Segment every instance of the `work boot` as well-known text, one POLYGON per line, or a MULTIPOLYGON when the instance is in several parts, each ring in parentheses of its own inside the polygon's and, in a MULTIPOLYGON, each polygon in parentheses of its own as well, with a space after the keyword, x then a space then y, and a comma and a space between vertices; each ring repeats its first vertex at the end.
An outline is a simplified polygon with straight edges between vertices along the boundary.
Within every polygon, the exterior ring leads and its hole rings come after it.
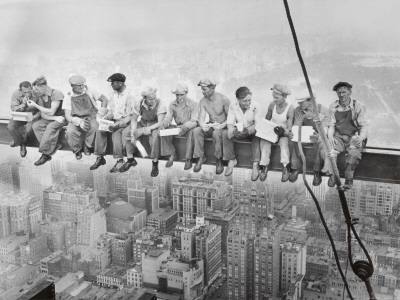
POLYGON ((217 158, 216 165, 216 173, 217 175, 221 174, 224 170, 223 162, 221 158, 217 158))
POLYGON ((94 170, 98 168, 102 165, 105 165, 106 163, 106 161, 104 157, 102 156, 98 156, 95 163, 90 167, 90 170, 94 170))
POLYGON ((10 147, 16 147, 17 146, 14 140, 10 143, 10 147))
POLYGON ((289 171, 287 167, 288 166, 284 166, 282 170, 282 175, 281 182, 287 182, 289 179, 289 171))
POLYGON ((206 158, 203 156, 204 157, 199 157, 198 160, 193 169, 194 172, 198 172, 200 171, 203 164, 204 163, 206 162, 206 158))
POLYGON ((89 148, 84 142, 83 147, 83 152, 86 156, 90 156, 91 154, 92 152, 93 154, 93 148, 89 148))
POLYGON ((334 174, 331 174, 328 181, 328 186, 330 187, 334 187, 336 183, 335 176, 334 174))
POLYGON ((76 150, 75 155, 76 159, 78 160, 82 159, 82 150, 81 149, 77 151, 76 150))
POLYGON ((192 159, 186 159, 185 165, 184 166, 184 170, 190 170, 192 167, 192 159))
POLYGON ((257 163, 253 163, 253 167, 252 171, 251 178, 252 181, 256 181, 259 177, 260 175, 260 171, 259 164, 257 163))
POLYGON ((34 163, 34 165, 39 166, 45 164, 46 162, 51 160, 53 158, 49 155, 43 154, 42 155, 39 160, 34 163))
POLYGON ((23 144, 21 144, 20 147, 20 155, 21 157, 25 157, 27 154, 27 150, 25 145, 23 144))
MULTIPOLYGON (((131 168, 129 167, 135 167, 137 165, 137 161, 133 158, 129 158, 128 157, 127 162, 125 162, 121 167, 120 165, 119 172, 121 172, 122 173, 127 171, 131 168)), ((123 162, 124 162, 123 158, 122 161, 123 162)))
POLYGON ((235 159, 231 160, 230 159, 227 167, 225 171, 225 176, 229 176, 232 175, 233 171, 233 169, 237 164, 237 160, 235 159))
POLYGON ((345 183, 343 187, 345 189, 351 189, 353 186, 353 179, 345 179, 345 183))
POLYGON ((267 177, 268 171, 268 165, 264 166, 261 166, 260 181, 265 181, 267 177))
POLYGON ((170 156, 165 166, 166 168, 170 168, 173 164, 173 163, 176 158, 176 154, 174 153, 171 155, 170 156))
POLYGON ((152 170, 151 173, 151 177, 157 177, 159 175, 158 162, 157 160, 157 162, 153 162, 152 170))
POLYGON ((117 161, 113 167, 109 172, 112 173, 120 172, 120 170, 123 166, 125 162, 123 158, 118 159, 117 161))
POLYGON ((314 171, 313 186, 319 186, 321 184, 322 180, 321 173, 318 171, 314 171))
POLYGON ((293 183, 297 181, 299 173, 300 173, 300 169, 294 169, 293 171, 292 169, 289 175, 289 181, 293 183))

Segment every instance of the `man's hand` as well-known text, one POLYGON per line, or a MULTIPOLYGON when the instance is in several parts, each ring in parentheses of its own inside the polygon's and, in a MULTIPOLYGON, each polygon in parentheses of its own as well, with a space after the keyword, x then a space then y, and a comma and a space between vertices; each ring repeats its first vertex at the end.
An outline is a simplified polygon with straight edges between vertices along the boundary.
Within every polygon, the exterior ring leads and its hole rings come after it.
POLYGON ((290 131, 286 131, 288 132, 286 134, 289 139, 293 139, 294 134, 290 131))
POLYGON ((103 118, 107 115, 108 111, 108 109, 104 107, 100 107, 98 110, 97 115, 99 118, 103 118))
POLYGON ((113 115, 111 111, 108 111, 103 117, 104 120, 112 120, 113 119, 113 115))
POLYGON ((31 108, 37 107, 38 106, 35 102, 31 100, 27 100, 27 105, 31 108))
POLYGON ((310 141, 313 143, 317 143, 319 140, 319 134, 315 131, 312 133, 314 134, 310 136, 310 141))
POLYGON ((27 122, 32 122, 33 120, 33 115, 31 114, 27 114, 26 119, 27 122))
POLYGON ((186 123, 184 123, 181 127, 180 129, 179 136, 184 136, 190 129, 188 124, 186 123))
POLYGON ((216 130, 222 129, 221 123, 215 122, 211 124, 211 127, 216 130))
POLYGON ((159 129, 162 130, 163 130, 169 127, 169 124, 168 123, 170 122, 164 121, 160 124, 159 129))
POLYGON ((242 132, 239 132, 237 129, 234 133, 234 137, 237 139, 243 139, 249 136, 249 132, 247 128, 244 128, 242 132))
POLYGON ((151 133, 151 129, 148 127, 140 127, 142 128, 138 128, 135 130, 133 135, 135 139, 138 139, 140 136, 145 135, 150 135, 151 133))
POLYGON ((205 131, 206 132, 210 130, 211 127, 210 124, 205 124, 200 127, 204 130, 202 131, 205 131))
POLYGON ((227 134, 229 139, 233 139, 237 131, 237 128, 233 127, 234 128, 228 128, 228 132, 227 134))
POLYGON ((113 132, 117 131, 120 127, 120 123, 118 121, 116 122, 112 125, 109 126, 109 130, 112 132, 113 132))
POLYGON ((56 116, 54 117, 55 121, 56 121, 61 124, 63 124, 65 121, 65 117, 63 116, 56 116))
POLYGON ((90 121, 85 119, 82 119, 79 125, 82 130, 84 131, 88 131, 90 128, 90 121))
POLYGON ((333 137, 329 137, 328 135, 328 140, 331 147, 333 147, 337 144, 337 140, 333 137))
POLYGON ((362 145, 362 140, 358 134, 358 132, 351 138, 350 147, 351 148, 360 148, 362 145))

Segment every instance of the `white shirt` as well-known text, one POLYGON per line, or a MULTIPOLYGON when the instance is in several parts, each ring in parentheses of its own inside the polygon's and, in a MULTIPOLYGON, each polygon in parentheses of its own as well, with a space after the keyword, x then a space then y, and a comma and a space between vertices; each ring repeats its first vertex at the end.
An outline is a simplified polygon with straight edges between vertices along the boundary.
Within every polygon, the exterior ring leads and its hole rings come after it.
POLYGON ((110 96, 109 99, 109 103, 108 108, 112 113, 115 120, 119 120, 128 116, 132 115, 134 111, 134 105, 135 103, 134 94, 131 89, 125 88, 125 90, 121 93, 116 92, 118 91, 113 91, 110 96))
POLYGON ((247 128, 253 125, 261 118, 258 104, 256 102, 252 101, 249 108, 243 113, 243 110, 242 110, 238 101, 235 101, 237 102, 230 105, 228 114, 227 119, 227 125, 234 125, 239 122, 243 123, 244 128, 247 128))

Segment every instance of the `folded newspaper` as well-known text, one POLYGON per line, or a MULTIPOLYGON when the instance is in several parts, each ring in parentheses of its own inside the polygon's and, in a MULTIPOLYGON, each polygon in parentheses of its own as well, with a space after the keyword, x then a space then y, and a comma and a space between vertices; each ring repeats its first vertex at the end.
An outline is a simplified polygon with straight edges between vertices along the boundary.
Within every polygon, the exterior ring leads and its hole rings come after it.
POLYGON ((256 128, 255 126, 256 132, 256 136, 262 139, 275 143, 277 142, 279 138, 277 134, 275 133, 274 128, 279 125, 266 119, 262 119, 256 123, 256 128))
POLYGON ((12 111, 11 114, 13 120, 16 121, 25 121, 32 120, 32 112, 18 112, 12 111))
MULTIPOLYGON (((313 127, 311 126, 302 126, 301 135, 301 142, 304 143, 311 143, 310 136, 313 135, 314 131, 313 127)), ((299 126, 293 126, 292 129, 293 136, 292 141, 294 142, 298 142, 298 140, 299 126)))
POLYGON ((180 131, 180 128, 168 128, 170 129, 166 129, 160 130, 160 134, 161 138, 163 136, 172 136, 179 135, 180 131))
POLYGON ((102 131, 110 131, 109 127, 112 125, 114 125, 114 122, 112 121, 99 118, 97 118, 97 120, 99 124, 99 130, 102 131))

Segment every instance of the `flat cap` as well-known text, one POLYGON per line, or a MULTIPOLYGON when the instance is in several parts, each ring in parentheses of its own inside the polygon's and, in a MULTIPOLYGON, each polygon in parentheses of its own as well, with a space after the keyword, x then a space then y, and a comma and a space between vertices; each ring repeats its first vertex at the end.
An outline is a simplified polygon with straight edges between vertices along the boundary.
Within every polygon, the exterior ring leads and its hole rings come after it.
POLYGON ((287 86, 282 84, 276 83, 276 85, 275 83, 271 89, 272 90, 277 93, 279 94, 286 95, 290 95, 291 93, 287 86))
POLYGON ((188 91, 188 86, 186 84, 182 83, 177 83, 179 84, 176 84, 175 88, 172 90, 170 91, 174 94, 183 93, 187 93, 188 91))
POLYGON ((352 88, 352 85, 350 83, 346 82, 338 82, 338 83, 334 85, 333 90, 333 91, 337 91, 337 89, 339 89, 341 87, 346 87, 350 89, 352 88))
POLYGON ((309 100, 311 100, 311 97, 309 96, 305 96, 307 97, 296 98, 296 101, 299 103, 309 100))
POLYGON ((32 85, 34 86, 47 85, 47 81, 45 77, 43 76, 41 76, 37 78, 36 79, 33 83, 32 85))
POLYGON ((120 73, 116 73, 112 75, 106 80, 109 82, 114 82, 116 81, 121 82, 125 82, 126 80, 126 76, 120 73))
POLYGON ((86 81, 86 80, 83 76, 79 75, 76 74, 76 75, 71 76, 68 81, 72 85, 80 85, 85 83, 86 81))
POLYGON ((204 78, 199 81, 198 86, 206 87, 211 86, 215 86, 217 85, 216 81, 208 78, 204 78))
POLYGON ((144 97, 148 96, 152 94, 155 94, 157 91, 157 89, 153 87, 146 87, 142 90, 141 95, 144 97))

